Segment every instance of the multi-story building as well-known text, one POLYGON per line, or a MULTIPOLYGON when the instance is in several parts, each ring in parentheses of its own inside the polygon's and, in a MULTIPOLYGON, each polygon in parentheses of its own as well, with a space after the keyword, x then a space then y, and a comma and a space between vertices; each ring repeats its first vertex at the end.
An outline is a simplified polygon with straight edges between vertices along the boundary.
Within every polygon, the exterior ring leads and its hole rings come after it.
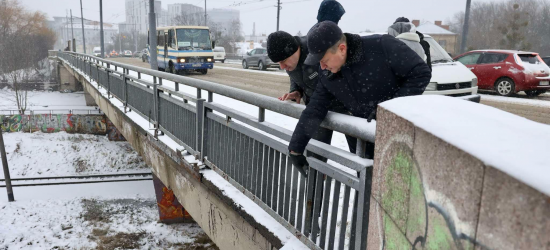
MULTIPOLYGON (((134 30, 140 34, 146 34, 148 30, 149 22, 149 16, 148 18, 149 10, 149 0, 126 0, 125 5, 125 22, 127 26, 134 26, 133 31, 134 30)), ((154 1, 154 7, 156 16, 156 20, 157 26, 165 26, 166 18, 163 17, 161 5, 161 1, 154 1)))
POLYGON ((168 25, 182 25, 179 23, 177 23, 176 18, 177 17, 181 15, 194 15, 199 16, 203 14, 205 9, 191 4, 187 4, 177 3, 175 4, 168 4, 167 7, 167 19, 168 25))
POLYGON ((234 22, 240 22, 240 13, 238 10, 228 9, 210 9, 212 10, 208 10, 207 17, 207 23, 215 23, 219 25, 220 25, 220 31, 224 34, 229 31, 234 22))
MULTIPOLYGON (((73 17, 72 22, 72 28, 71 25, 71 18, 63 17, 53 17, 54 20, 49 22, 49 27, 57 33, 57 41, 53 49, 64 49, 67 45, 67 41, 72 40, 73 34, 76 41, 76 47, 78 52, 83 52, 83 39, 82 20, 78 17, 73 17)), ((100 45, 100 22, 98 21, 84 19, 84 37, 86 41, 86 45, 87 53, 91 54, 93 47, 100 45)), ((106 44, 110 42, 112 37, 117 35, 119 29, 118 25, 109 23, 103 23, 104 36, 104 40, 106 44)))

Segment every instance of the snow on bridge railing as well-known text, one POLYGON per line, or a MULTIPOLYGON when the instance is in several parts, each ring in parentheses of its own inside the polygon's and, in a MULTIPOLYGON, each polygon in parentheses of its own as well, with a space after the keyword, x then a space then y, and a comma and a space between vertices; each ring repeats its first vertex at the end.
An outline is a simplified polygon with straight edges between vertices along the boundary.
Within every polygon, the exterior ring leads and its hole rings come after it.
POLYGON ((266 109, 287 117, 298 118, 304 109, 301 105, 282 102, 274 98, 210 82, 120 63, 73 52, 51 52, 72 66, 107 90, 108 95, 119 99, 124 105, 124 111, 134 111, 155 125, 155 138, 161 133, 173 139, 244 193, 312 249, 365 249, 367 233, 372 160, 364 158, 366 141, 374 142, 376 123, 369 123, 364 119, 330 112, 321 126, 358 138, 356 155, 336 147, 312 140, 306 149, 311 152, 327 158, 329 163, 308 156, 310 167, 307 177, 302 176, 289 162, 287 146, 292 134, 290 130, 266 120, 266 109), (249 105, 258 111, 251 114, 246 110, 249 105), (207 93, 207 100, 201 98, 204 89, 207 93))

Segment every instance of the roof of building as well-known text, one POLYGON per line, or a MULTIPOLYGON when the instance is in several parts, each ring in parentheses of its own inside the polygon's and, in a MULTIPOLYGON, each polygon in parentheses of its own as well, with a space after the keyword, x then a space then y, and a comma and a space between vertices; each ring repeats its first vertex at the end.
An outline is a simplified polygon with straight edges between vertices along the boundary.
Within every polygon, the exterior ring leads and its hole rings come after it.
POLYGON ((417 29, 420 32, 425 34, 440 35, 457 35, 457 34, 445 29, 430 22, 425 22, 418 26, 417 29))

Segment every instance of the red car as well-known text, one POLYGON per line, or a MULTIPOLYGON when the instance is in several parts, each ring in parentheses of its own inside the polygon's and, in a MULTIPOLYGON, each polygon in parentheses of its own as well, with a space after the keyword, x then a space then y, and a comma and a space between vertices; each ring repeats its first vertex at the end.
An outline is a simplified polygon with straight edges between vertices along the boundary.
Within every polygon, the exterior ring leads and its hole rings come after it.
POLYGON ((479 50, 475 51, 471 51, 456 57, 455 59, 465 65, 477 76, 479 89, 492 90, 496 91, 500 96, 511 96, 518 92, 523 91, 529 96, 537 96, 545 92, 550 89, 550 69, 543 61, 537 53, 529 52, 505 50, 479 50))

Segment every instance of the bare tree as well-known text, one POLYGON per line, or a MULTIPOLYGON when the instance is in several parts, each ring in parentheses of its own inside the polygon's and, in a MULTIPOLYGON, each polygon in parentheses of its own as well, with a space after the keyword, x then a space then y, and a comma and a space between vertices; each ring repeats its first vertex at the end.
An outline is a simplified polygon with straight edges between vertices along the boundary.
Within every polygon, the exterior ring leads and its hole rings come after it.
MULTIPOLYGON (((480 49, 509 49, 532 50, 540 53, 544 55, 550 55, 550 24, 550 0, 508 0, 504 2, 474 2, 471 7, 470 26, 469 34, 467 40, 467 50, 480 49)), ((464 12, 460 12, 455 14, 449 22, 451 30, 461 36, 464 17, 464 12)))
POLYGON ((5 0, 0 2, 0 53, 3 57, 0 61, 0 72, 9 81, 13 88, 13 101, 17 106, 20 114, 24 114, 27 108, 28 100, 29 95, 23 85, 30 77, 38 72, 39 62, 47 57, 49 49, 53 48, 55 41, 55 33, 47 27, 47 22, 46 17, 43 13, 37 12, 29 12, 22 8, 17 0, 5 0))

